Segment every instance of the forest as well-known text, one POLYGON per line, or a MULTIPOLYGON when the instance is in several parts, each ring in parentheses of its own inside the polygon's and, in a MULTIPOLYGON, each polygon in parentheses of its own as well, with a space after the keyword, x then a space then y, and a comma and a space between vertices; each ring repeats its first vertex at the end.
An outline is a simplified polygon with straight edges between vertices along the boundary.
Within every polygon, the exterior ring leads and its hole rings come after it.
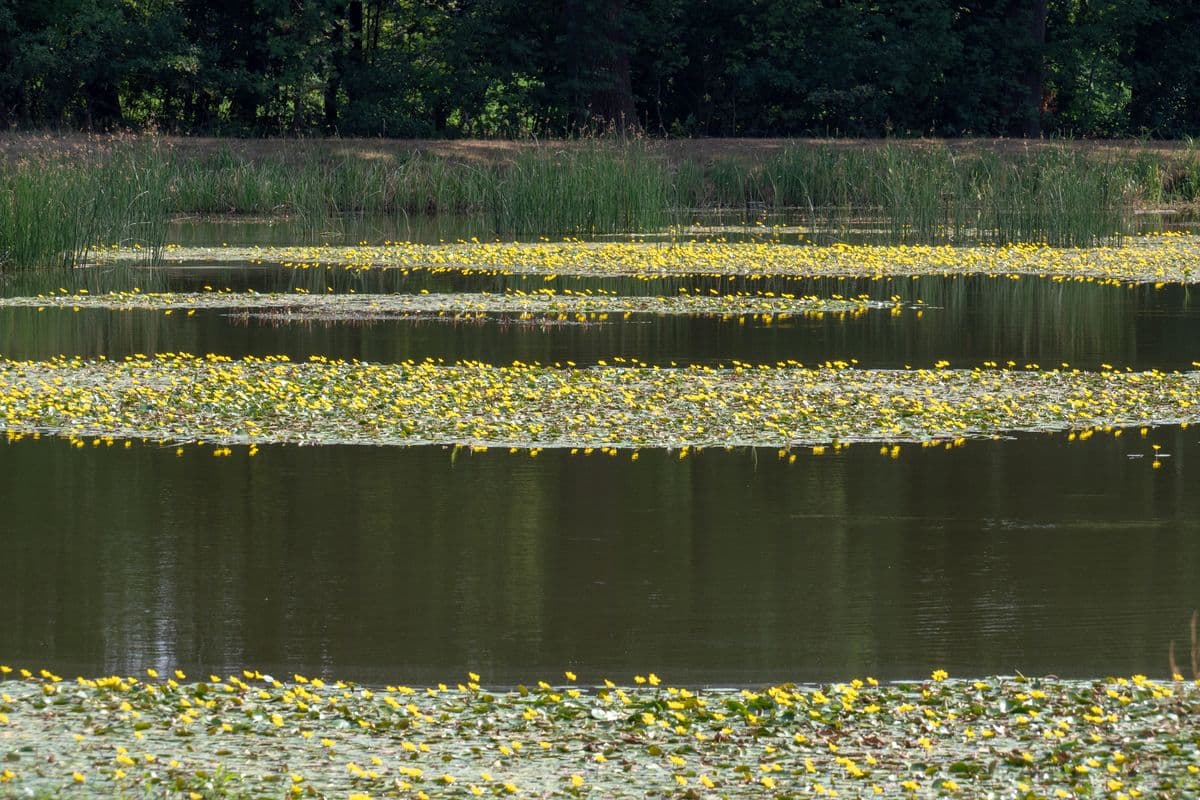
POLYGON ((387 137, 554 137, 611 132, 672 136, 1019 136, 1183 138, 1200 133, 1200 5, 1190 0, 910 0, 58 0, 0 0, 0 127, 29 130, 128 130, 235 136, 324 135, 387 137))

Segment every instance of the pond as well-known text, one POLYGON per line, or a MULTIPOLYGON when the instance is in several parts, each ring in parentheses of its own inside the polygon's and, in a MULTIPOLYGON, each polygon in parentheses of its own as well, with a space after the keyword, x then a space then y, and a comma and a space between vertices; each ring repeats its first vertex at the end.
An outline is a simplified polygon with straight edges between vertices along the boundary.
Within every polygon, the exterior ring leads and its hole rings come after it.
MULTIPOLYGON (((651 448, 630 456, 456 451, 442 447, 279 446, 213 459, 211 449, 97 441, 80 448, 50 437, 0 445, 0 548, 7 622, 0 629, 1 660, 74 675, 182 667, 190 673, 239 669, 324 674, 377 683, 438 681, 474 669, 503 685, 573 669, 584 682, 654 670, 679 683, 742 685, 775 681, 915 677, 941 666, 953 674, 1164 675, 1169 641, 1185 639, 1188 616, 1200 602, 1200 500, 1185 469, 1200 453, 1198 429, 1167 426, 1122 436, 1021 435, 946 449, 907 446, 893 459, 869 445, 788 460, 767 449, 708 450, 688 458, 651 448)), ((321 356, 387 363, 425 359, 594 364, 619 355, 658 364, 855 360, 863 368, 978 366, 984 361, 1185 371, 1200 357, 1200 304, 1181 286, 1127 288, 1039 279, 921 277, 917 279, 759 281, 756 290, 901 299, 902 310, 763 321, 641 314, 580 324, 393 319, 340 322, 279 322, 209 308, 190 316, 148 311, 0 308, 0 353, 11 359, 48 359, 60 354, 119 359, 141 353, 321 356)), ((168 291, 325 289, 349 292, 500 291, 547 285, 537 278, 376 274, 330 277, 249 264, 45 277, 43 291, 68 283, 168 291)), ((680 287, 708 291, 710 278, 644 281, 560 278, 554 287, 675 295, 680 287)), ((270 231, 227 228, 214 235, 260 242, 270 231)))

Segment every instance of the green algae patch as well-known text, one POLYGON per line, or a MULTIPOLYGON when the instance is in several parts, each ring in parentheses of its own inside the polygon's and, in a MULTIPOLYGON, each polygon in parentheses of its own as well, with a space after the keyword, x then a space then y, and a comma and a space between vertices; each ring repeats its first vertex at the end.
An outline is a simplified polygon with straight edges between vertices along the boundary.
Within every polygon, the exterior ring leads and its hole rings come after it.
POLYGON ((521 319, 596 320, 615 315, 649 314, 736 317, 749 315, 785 319, 791 316, 860 315, 872 309, 903 310, 897 298, 886 302, 860 297, 833 296, 826 298, 779 293, 684 293, 674 296, 635 296, 587 292, 573 293, 544 290, 527 292, 513 291, 501 293, 336 294, 227 292, 172 293, 126 292, 59 294, 0 298, 0 306, 69 309, 151 310, 169 313, 211 309, 238 311, 278 318, 332 321, 407 317, 460 319, 503 314, 521 319))
MULTIPOLYGON (((350 247, 224 248, 167 247, 163 263, 180 265, 217 262, 266 264, 299 269, 321 268, 351 270, 386 269, 461 273, 647 277, 694 275, 760 277, 888 277, 922 275, 1024 275, 1115 283, 1193 283, 1200 279, 1200 236, 1166 234, 1132 238, 1119 245, 1088 247, 1053 247, 1043 244, 1017 244, 1000 246, 854 245, 787 244, 775 241, 753 242, 700 241, 602 243, 575 241, 529 243, 475 242, 436 245, 405 243, 350 247)), ((145 258, 134 251, 111 251, 100 256, 104 260, 145 258)))
POLYGON ((787 684, 751 690, 670 687, 653 674, 635 677, 631 685, 578 686, 572 672, 555 682, 501 690, 488 689, 474 673, 455 684, 418 689, 396 685, 371 687, 295 675, 282 680, 253 671, 195 682, 184 675, 63 680, 50 672, 19 670, 0 683, 0 795, 254 797, 606 797, 863 797, 1184 797, 1200 793, 1200 686, 1182 681, 1159 683, 1140 677, 1086 681, 1014 678, 951 680, 940 670, 924 681, 882 684, 870 678, 820 686, 787 684))
POLYGON ((74 438, 104 436, 178 442, 425 445, 458 444, 476 447, 697 447, 839 445, 851 442, 928 442, 1022 431, 1057 431, 1156 424, 1190 424, 1200 418, 1200 372, 1100 371, 980 368, 964 369, 870 370, 835 362, 809 368, 794 362, 663 368, 619 357, 586 369, 565 365, 406 362, 395 364, 347 362, 314 355, 307 363, 291 363, 285 355, 242 359, 169 353, 114 362, 61 358, 48 361, 0 361, 0 415, 9 434, 47 433, 74 438))

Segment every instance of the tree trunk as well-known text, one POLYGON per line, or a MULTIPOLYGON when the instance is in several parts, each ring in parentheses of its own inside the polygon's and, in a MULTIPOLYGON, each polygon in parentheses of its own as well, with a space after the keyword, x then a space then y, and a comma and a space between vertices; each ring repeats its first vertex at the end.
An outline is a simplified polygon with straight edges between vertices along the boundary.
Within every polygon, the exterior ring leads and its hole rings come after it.
POLYGON ((336 21, 327 35, 328 61, 327 74, 323 91, 323 115, 324 127, 327 134, 337 133, 339 112, 338 105, 344 61, 343 51, 345 46, 345 29, 340 23, 340 19, 345 13, 344 9, 337 9, 335 13, 336 21))
POLYGON ((116 86, 109 81, 103 80, 89 85, 85 88, 87 123, 87 128, 106 132, 116 126, 122 119, 119 96, 116 86))
POLYGON ((625 0, 603 0, 601 10, 603 34, 598 54, 597 75, 598 81, 592 93, 589 104, 592 114, 603 122, 605 126, 622 133, 639 128, 631 79, 629 31, 625 27, 625 0))
POLYGON ((631 78, 629 33, 625 26, 625 0, 566 0, 563 7, 565 12, 564 61, 571 127, 586 129, 597 123, 604 128, 623 132, 638 127, 631 78))
POLYGON ((364 20, 362 0, 350 0, 335 10, 336 23, 328 35, 329 68, 323 96, 324 125, 328 133, 336 133, 338 128, 340 95, 344 92, 347 98, 347 105, 352 105, 356 91, 355 82, 362 64, 363 27, 364 20))
POLYGON ((1037 138, 1041 136, 1041 119, 1044 90, 1044 70, 1047 12, 1047 0, 1030 0, 1028 11, 1028 18, 1030 42, 1030 54, 1024 78, 1024 82, 1026 90, 1024 135, 1030 138, 1037 138))
POLYGON ((364 8, 362 0, 350 0, 347 4, 346 14, 348 37, 345 47, 342 74, 348 104, 353 104, 357 90, 357 83, 361 78, 361 73, 364 63, 364 44, 363 40, 364 24, 364 8))

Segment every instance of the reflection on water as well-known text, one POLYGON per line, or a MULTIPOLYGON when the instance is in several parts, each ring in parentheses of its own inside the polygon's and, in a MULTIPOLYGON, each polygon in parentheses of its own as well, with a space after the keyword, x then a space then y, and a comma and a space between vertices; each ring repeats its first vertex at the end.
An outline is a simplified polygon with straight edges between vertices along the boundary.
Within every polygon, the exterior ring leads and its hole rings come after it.
MULTIPOLYGON (((857 359, 863 367, 929 366, 942 358, 965 368, 991 359, 1056 368, 1063 362, 1082 368, 1096 368, 1102 363, 1139 368, 1188 369, 1200 356, 1200 304, 1191 290, 1179 286, 1123 288, 1075 283, 1061 284, 1045 279, 923 278, 896 280, 757 281, 752 290, 822 295, 867 293, 879 300, 899 293, 911 307, 896 317, 881 309, 855 319, 801 317, 764 324, 759 320, 636 316, 585 325, 523 323, 516 320, 473 322, 391 320, 362 323, 283 323, 246 318, 229 311, 199 311, 192 317, 143 311, 0 309, 0 354, 10 358, 48 358, 61 354, 118 358, 136 353, 177 352, 253 355, 285 354, 299 360, 313 354, 381 362, 429 358, 507 363, 513 360, 588 364, 620 354, 658 363, 722 363, 734 359, 758 363, 793 359, 805 363, 857 359), (918 315, 917 300, 927 306, 918 315)), ((482 290, 500 292, 545 283, 475 276, 474 280, 391 276, 361 276, 356 291, 482 290)), ((199 290, 205 285, 264 291, 287 290, 288 270, 246 269, 217 280, 212 274, 170 273, 162 278, 171 290, 199 290)), ((711 288, 706 280, 683 281, 634 282, 641 293, 677 294, 680 285, 711 288)), ((574 280, 558 287, 578 289, 585 284, 574 280)), ((725 292, 741 290, 718 281, 725 292)), ((626 289, 609 280, 609 291, 626 289)))
MULTIPOLYGON (((638 461, 546 451, 537 458, 459 454, 440 449, 264 447, 255 459, 143 445, 75 449, 51 440, 0 444, 0 566, 4 579, 0 661, 75 674, 180 666, 203 673, 241 668, 322 673, 380 682, 444 680, 474 668, 492 682, 527 681, 573 668, 586 681, 656 670, 678 682, 725 683, 919 675, 938 665, 958 674, 1027 672, 1077 676, 1165 672, 1167 642, 1184 636, 1190 609, 1200 605, 1200 498, 1184 469, 1200 452, 1196 428, 1067 443, 1063 436, 974 443, 949 452, 908 448, 895 462, 866 447, 786 465, 768 451, 707 452, 695 459, 645 450, 638 461), (1152 443, 1170 455, 1156 471, 1149 464, 1152 443)), ((412 323, 277 325, 223 314, 0 309, 0 354, 13 359, 171 352, 339 357, 386 362, 427 358, 591 363, 620 354, 658 363, 856 359, 866 368, 1002 362, 1185 369, 1200 358, 1200 310, 1188 288, 1118 288, 1035 279, 640 281, 299 271, 216 265, 154 272, 118 268, 11 278, 1 290, 9 294, 69 289, 232 290, 394 292, 552 288, 674 295, 683 288, 903 297, 905 312, 775 321, 640 317, 594 325, 412 323)), ((295 243, 294 230, 178 229, 197 243, 295 243)), ((410 229, 409 233, 354 230, 347 241, 472 235, 410 229)))
POLYGON ((491 218, 485 215, 463 215, 443 214, 434 216, 401 214, 394 216, 368 216, 322 217, 316 220, 301 218, 282 218, 246 219, 233 216, 225 219, 205 216, 178 218, 167 226, 166 241, 187 246, 217 246, 229 243, 248 246, 290 246, 302 244, 352 245, 361 242, 405 241, 433 243, 444 241, 468 240, 472 238, 492 239, 495 231, 491 218))
MULTIPOLYGON (((468 215, 440 214, 436 216, 400 214, 393 216, 359 216, 249 220, 235 216, 224 219, 204 216, 176 218, 167 228, 166 241, 188 246, 215 246, 233 242, 244 245, 283 246, 302 244, 352 245, 361 242, 403 241, 433 243, 475 239, 490 240, 500 235, 495 219, 487 214, 468 215)), ((892 244, 900 241, 923 242, 919 232, 899 226, 877 209, 832 208, 793 208, 778 210, 760 206, 719 209, 679 209, 671 214, 677 222, 671 230, 636 234, 637 239, 652 240, 720 237, 733 241, 775 238, 785 242, 807 241, 817 243, 892 244)), ((1196 229, 1198 220, 1194 212, 1167 209, 1119 213, 1116 228, 1128 234, 1196 229)), ((970 243, 989 240, 986 231, 961 231, 970 243)), ((588 238, 613 239, 629 238, 632 234, 612 234, 588 238)), ((943 241, 951 231, 948 227, 935 241, 943 241)), ((517 238, 535 241, 541 237, 530 235, 517 238)), ((512 240, 511 232, 501 238, 512 240)))
POLYGON ((213 459, 202 447, 177 458, 170 447, 72 449, 60 442, 21 442, 0 448, 0 504, 5 510, 6 624, 0 630, 4 659, 68 672, 131 671, 150 665, 224 671, 246 665, 273 671, 319 672, 371 681, 448 679, 472 667, 497 682, 527 681, 572 667, 591 680, 655 668, 675 680, 704 683, 917 675, 942 665, 957 675, 1021 671, 1075 676, 1164 672, 1168 640, 1179 637, 1197 595, 1195 576, 1200 566, 1200 498, 1183 476, 1187 460, 1200 457, 1196 430, 1166 429, 1148 439, 1100 437, 1068 446, 1062 436, 970 444, 954 451, 909 449, 895 462, 866 447, 786 465, 765 451, 710 452, 682 463, 671 454, 644 452, 640 461, 548 451, 535 459, 498 453, 455 457, 441 448, 264 448, 257 458, 213 459), (1126 455, 1148 452, 1153 442, 1172 455, 1160 471, 1126 455))

